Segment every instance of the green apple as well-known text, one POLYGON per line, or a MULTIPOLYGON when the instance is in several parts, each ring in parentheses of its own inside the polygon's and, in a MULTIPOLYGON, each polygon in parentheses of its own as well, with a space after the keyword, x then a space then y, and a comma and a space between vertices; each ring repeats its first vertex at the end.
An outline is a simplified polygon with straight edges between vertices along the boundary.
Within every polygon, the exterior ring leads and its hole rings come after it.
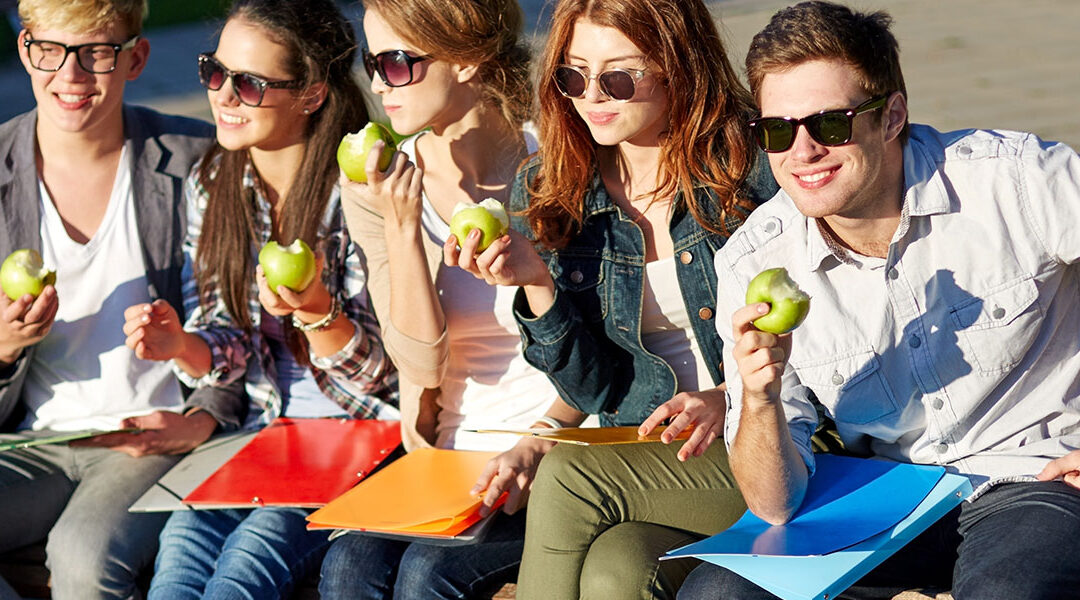
POLYGON ((278 286, 282 285, 296 292, 301 292, 310 284, 316 275, 316 262, 314 254, 309 247, 303 240, 297 239, 292 244, 284 246, 272 241, 266 244, 259 253, 258 259, 271 290, 277 293, 278 286))
POLYGON ((36 298, 43 290, 45 286, 55 284, 55 272, 44 268, 41 255, 35 249, 20 249, 11 253, 0 266, 0 286, 9 299, 14 301, 28 294, 36 298))
POLYGON ((750 281, 746 294, 747 305, 763 302, 770 303, 770 312, 752 322, 759 330, 775 334, 787 333, 800 325, 807 316, 810 306, 810 298, 790 277, 785 268, 773 268, 762 271, 750 281))
POLYGON ((367 183, 367 176, 365 168, 369 153, 376 140, 383 140, 385 145, 379 156, 378 169, 383 172, 389 167, 393 155, 396 150, 396 145, 392 136, 386 128, 376 122, 370 122, 357 133, 348 133, 342 138, 337 151, 337 160, 340 168, 350 180, 361 183, 367 183))
POLYGON ((483 251, 497 239, 506 233, 509 227, 509 218, 502 203, 493 198, 486 198, 478 204, 459 202, 455 207, 451 217, 450 226, 451 233, 457 237, 459 247, 473 229, 479 229, 482 235, 480 243, 477 247, 477 251, 483 251))

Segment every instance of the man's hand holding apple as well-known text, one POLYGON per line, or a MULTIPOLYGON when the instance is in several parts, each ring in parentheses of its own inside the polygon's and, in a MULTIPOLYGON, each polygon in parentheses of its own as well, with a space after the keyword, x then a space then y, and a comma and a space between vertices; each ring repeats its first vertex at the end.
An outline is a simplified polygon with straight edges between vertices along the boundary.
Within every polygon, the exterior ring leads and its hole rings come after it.
POLYGON ((781 381, 790 353, 792 345, 790 334, 777 334, 761 331, 754 326, 753 322, 769 312, 769 303, 755 303, 740 308, 733 314, 732 324, 735 343, 733 353, 743 385, 743 402, 763 404, 778 401, 781 391, 781 381))
POLYGON ((59 304, 55 288, 51 285, 46 285, 41 293, 36 298, 29 294, 25 294, 13 301, 4 294, 0 294, 0 366, 10 365, 16 361, 22 353, 23 349, 37 343, 48 334, 56 316, 59 304))
POLYGON ((672 442, 686 428, 693 426, 693 431, 677 452, 677 457, 681 462, 691 457, 701 456, 710 445, 722 436, 726 412, 726 383, 714 389, 679 393, 655 409, 639 428, 639 435, 646 436, 665 421, 669 421, 668 426, 661 435, 661 441, 666 444, 672 442))
POLYGON ((147 415, 125 418, 119 428, 141 430, 135 433, 114 433, 72 442, 72 446, 89 446, 109 448, 136 457, 151 455, 179 454, 188 452, 207 440, 217 427, 217 421, 207 412, 197 409, 184 414, 168 411, 156 411, 147 415))

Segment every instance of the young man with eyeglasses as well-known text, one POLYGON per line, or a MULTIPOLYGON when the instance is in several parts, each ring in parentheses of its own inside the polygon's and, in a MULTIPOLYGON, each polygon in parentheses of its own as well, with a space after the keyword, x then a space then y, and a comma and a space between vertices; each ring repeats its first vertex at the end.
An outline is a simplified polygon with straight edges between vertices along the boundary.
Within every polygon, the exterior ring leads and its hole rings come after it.
POLYGON ((0 453, 0 552, 46 539, 53 598, 125 598, 137 596, 134 576, 153 559, 165 514, 129 514, 126 509, 176 461, 175 455, 198 446, 220 425, 237 425, 244 407, 242 397, 210 388, 185 397, 168 364, 144 361, 125 346, 124 308, 161 297, 180 310, 183 229, 182 180, 210 141, 211 127, 198 121, 166 116, 122 103, 125 84, 139 76, 149 56, 149 43, 140 36, 145 0, 21 0, 18 8, 24 27, 18 38, 20 57, 33 85, 37 108, 0 126, 0 257, 22 247, 39 250, 58 278, 37 297, 0 298, 0 421, 5 440, 42 437, 64 430, 135 428, 142 432, 101 436, 78 446, 50 445, 0 453))
MULTIPOLYGON (((848 590, 851 596, 916 587, 950 587, 958 600, 1074 598, 1080 586, 1080 432, 1080 160, 1071 148, 1017 132, 971 130, 946 133, 907 122, 906 94, 890 18, 884 13, 864 14, 824 2, 807 2, 778 12, 752 43, 746 68, 763 116, 752 121, 757 141, 766 152, 782 192, 756 211, 715 258, 720 292, 717 325, 724 342, 729 401, 725 432, 733 471, 750 509, 770 523, 786 523, 799 507, 815 464, 808 440, 817 422, 814 401, 823 406, 850 451, 900 462, 939 465, 971 478, 976 491, 967 501, 848 590), (772 335, 751 325, 770 308, 764 303, 743 306, 747 284, 760 270, 783 265, 812 300, 808 318, 792 335, 772 335)), ((678 597, 770 598, 774 597, 736 574, 704 564, 691 575, 678 597)))

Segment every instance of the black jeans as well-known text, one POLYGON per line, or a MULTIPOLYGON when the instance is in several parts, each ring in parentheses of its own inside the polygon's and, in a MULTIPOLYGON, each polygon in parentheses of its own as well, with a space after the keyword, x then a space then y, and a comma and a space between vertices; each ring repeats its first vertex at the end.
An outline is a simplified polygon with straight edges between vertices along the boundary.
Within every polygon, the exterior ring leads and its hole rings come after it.
MULTIPOLYGON (((1050 600, 1075 598, 1080 592, 1080 491, 1061 481, 999 484, 971 503, 964 503, 864 577, 839 597, 851 599, 887 598, 905 589, 932 587, 951 589, 955 600, 1050 600)), ((732 599, 745 600, 773 600, 775 596, 731 571, 704 562, 691 573, 678 593, 678 600, 732 599)))

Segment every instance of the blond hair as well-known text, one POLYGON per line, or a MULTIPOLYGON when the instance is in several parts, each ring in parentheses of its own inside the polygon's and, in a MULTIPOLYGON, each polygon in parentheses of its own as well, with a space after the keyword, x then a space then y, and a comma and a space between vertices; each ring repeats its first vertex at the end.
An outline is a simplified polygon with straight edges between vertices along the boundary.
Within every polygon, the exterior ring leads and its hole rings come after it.
POLYGON ((19 16, 24 28, 28 29, 41 28, 53 28, 65 31, 100 32, 109 28, 115 23, 122 25, 129 36, 141 33, 143 21, 148 12, 147 0, 19 0, 18 7, 19 16))

